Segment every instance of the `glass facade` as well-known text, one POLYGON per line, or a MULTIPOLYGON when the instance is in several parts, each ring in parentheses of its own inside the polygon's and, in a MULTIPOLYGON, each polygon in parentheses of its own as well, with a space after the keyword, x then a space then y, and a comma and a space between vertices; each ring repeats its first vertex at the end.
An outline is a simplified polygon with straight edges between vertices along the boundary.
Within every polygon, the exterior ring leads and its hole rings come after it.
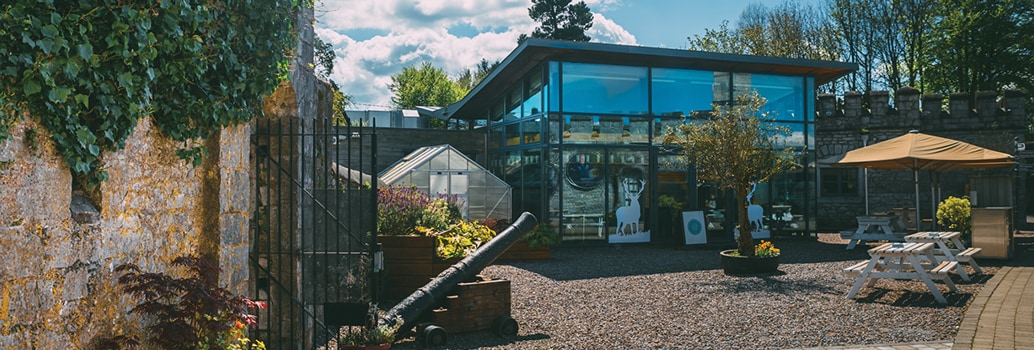
MULTIPOLYGON (((663 136, 670 127, 692 120, 695 113, 711 111, 713 104, 727 102, 755 90, 768 100, 765 107, 769 122, 787 128, 791 133, 780 142, 799 151, 801 165, 814 153, 814 79, 810 77, 637 66, 627 66, 551 61, 533 69, 486 111, 491 169, 514 187, 514 217, 527 210, 542 220, 554 221, 566 241, 641 242, 681 244, 691 229, 682 225, 682 211, 702 211, 704 223, 702 229, 709 236, 731 235, 732 219, 725 209, 733 207, 732 193, 698 184, 692 164, 687 164, 672 147, 663 145, 663 136)), ((807 231, 814 208, 814 181, 803 168, 758 185, 751 194, 751 202, 763 208, 762 224, 769 231, 807 231)))

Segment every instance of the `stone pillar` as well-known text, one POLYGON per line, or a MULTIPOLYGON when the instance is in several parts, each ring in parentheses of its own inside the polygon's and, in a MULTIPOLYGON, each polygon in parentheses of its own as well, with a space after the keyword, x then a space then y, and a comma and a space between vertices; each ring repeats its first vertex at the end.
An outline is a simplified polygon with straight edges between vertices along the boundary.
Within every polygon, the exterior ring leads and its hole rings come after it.
POLYGON ((862 94, 857 91, 849 91, 844 93, 844 115, 851 119, 855 119, 861 117, 862 114, 861 101, 862 94))
POLYGON ((978 115, 986 118, 995 116, 999 110, 996 103, 997 94, 993 91, 979 91, 976 96, 976 108, 978 115))
POLYGON ((919 122, 920 117, 919 108, 919 97, 920 93, 918 90, 911 87, 902 87, 895 92, 895 105, 900 117, 905 124, 915 128, 919 127, 920 123, 919 122))
POLYGON ((889 91, 869 91, 869 104, 871 115, 875 118, 884 118, 888 116, 889 108, 889 91))
POLYGON ((949 113, 954 118, 968 118, 971 112, 969 100, 970 94, 957 92, 949 94, 949 113))
POLYGON ((833 94, 819 94, 817 100, 818 98, 818 113, 820 118, 828 117, 832 117, 836 115, 836 96, 833 94))
POLYGON ((1003 107, 1013 115, 1016 116, 1021 116, 1018 118, 1024 118, 1025 114, 1025 110, 1026 96, 1021 90, 1005 90, 1003 98, 1003 107))

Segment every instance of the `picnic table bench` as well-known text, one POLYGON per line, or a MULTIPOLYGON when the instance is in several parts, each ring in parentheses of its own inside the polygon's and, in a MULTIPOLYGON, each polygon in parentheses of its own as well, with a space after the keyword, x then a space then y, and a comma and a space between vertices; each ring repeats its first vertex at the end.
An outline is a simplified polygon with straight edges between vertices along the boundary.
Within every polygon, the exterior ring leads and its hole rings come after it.
POLYGON ((869 250, 870 259, 843 269, 846 275, 855 277, 855 281, 847 296, 853 299, 864 285, 871 287, 877 279, 883 278, 896 279, 913 279, 921 281, 925 284, 939 303, 946 304, 947 300, 938 288, 934 281, 943 281, 953 293, 958 290, 947 273, 956 268, 958 262, 946 260, 937 263, 933 252, 935 244, 931 243, 908 242, 910 243, 886 243, 869 250))
POLYGON ((858 227, 853 231, 841 231, 841 237, 850 241, 846 249, 850 250, 863 241, 883 241, 900 242, 904 241, 905 232, 899 216, 895 215, 863 215, 856 217, 858 227))
POLYGON ((970 277, 961 264, 966 264, 971 266, 977 274, 982 274, 982 269, 974 259, 974 255, 980 252, 982 248, 966 248, 960 240, 961 232, 919 232, 905 236, 905 241, 912 242, 931 243, 935 244, 934 256, 938 262, 947 261, 955 261, 959 263, 956 266, 958 273, 964 281, 970 281, 970 277), (948 246, 950 241, 954 248, 948 246))

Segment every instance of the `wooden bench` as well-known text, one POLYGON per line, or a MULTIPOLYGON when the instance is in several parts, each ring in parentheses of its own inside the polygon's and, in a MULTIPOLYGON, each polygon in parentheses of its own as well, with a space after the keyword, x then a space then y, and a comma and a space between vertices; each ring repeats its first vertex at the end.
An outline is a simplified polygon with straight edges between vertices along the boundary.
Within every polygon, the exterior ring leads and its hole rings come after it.
POLYGON ((856 264, 844 269, 844 273, 848 276, 852 277, 856 277, 861 274, 861 273, 870 261, 866 260, 856 264))
POLYGON ((973 267, 976 273, 982 274, 982 270, 979 266, 974 259, 974 255, 979 253, 983 249, 981 248, 971 247, 955 255, 957 261, 966 263, 973 267))
POLYGON ((957 267, 958 262, 945 260, 941 262, 930 270, 929 273, 931 277, 945 279, 943 278, 948 278, 948 274, 957 267))

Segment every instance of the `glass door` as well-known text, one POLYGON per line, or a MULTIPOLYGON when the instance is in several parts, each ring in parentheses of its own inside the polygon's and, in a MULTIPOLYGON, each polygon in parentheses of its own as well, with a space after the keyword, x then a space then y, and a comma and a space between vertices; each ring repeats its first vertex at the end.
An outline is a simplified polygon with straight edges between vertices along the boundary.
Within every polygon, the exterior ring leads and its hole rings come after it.
POLYGON ((605 239, 606 196, 607 192, 605 171, 606 167, 605 150, 597 148, 579 148, 566 148, 560 153, 559 157, 562 180, 561 210, 553 215, 559 219, 564 241, 600 241, 605 239))
POLYGON ((650 158, 648 149, 638 148, 614 148, 609 150, 607 160, 607 174, 606 178, 608 186, 608 243, 633 243, 650 242, 651 232, 649 225, 651 199, 649 195, 652 184, 649 180, 650 158))

